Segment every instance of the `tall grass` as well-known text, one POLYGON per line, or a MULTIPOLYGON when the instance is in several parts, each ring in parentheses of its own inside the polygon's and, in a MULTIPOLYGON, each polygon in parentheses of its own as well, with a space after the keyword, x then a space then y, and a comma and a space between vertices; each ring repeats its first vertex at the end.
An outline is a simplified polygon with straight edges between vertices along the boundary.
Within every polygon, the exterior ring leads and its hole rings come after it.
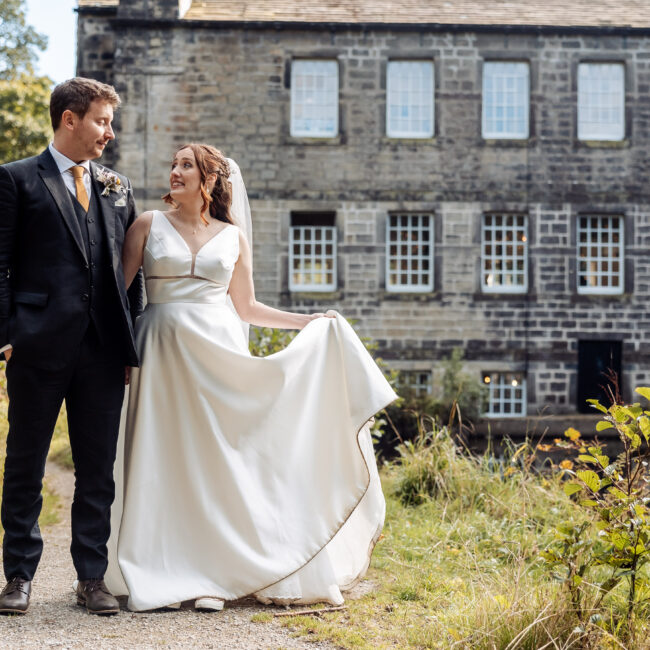
MULTIPOLYGON (((555 648, 646 648, 645 641, 625 646, 595 624, 579 625, 563 584, 554 581, 540 560, 539 552, 553 539, 555 523, 568 519, 577 520, 585 515, 563 492, 559 474, 540 475, 533 470, 525 447, 513 448, 510 458, 473 457, 459 449, 445 428, 433 428, 411 443, 401 446, 399 460, 385 466, 381 473, 387 500, 387 517, 383 539, 377 546, 368 578, 376 585, 372 592, 357 600, 349 600, 346 613, 326 614, 319 618, 295 616, 286 623, 319 639, 330 639, 344 648, 451 648, 500 650, 555 648)), ((640 620, 638 639, 645 639, 650 633, 649 625, 640 620)))

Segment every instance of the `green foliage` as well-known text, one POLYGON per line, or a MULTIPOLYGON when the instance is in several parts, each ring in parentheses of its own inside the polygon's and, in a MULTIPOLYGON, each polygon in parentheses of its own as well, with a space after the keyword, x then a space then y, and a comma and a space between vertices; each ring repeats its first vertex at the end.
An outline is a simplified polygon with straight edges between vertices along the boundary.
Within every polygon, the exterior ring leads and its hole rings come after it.
POLYGON ((47 38, 35 31, 33 27, 29 26, 26 21, 25 5, 24 0, 2 0, 0 7, 0 79, 10 79, 24 72, 32 73, 32 65, 37 55, 35 50, 44 50, 47 45, 47 38))
POLYGON ((36 50, 45 48, 47 40, 26 23, 24 4, 23 0, 4 0, 0 5, 0 164, 37 154, 46 146, 51 136, 49 113, 49 97, 52 81, 47 77, 35 76, 32 65, 36 57, 36 50))
POLYGON ((258 357, 265 357, 276 353, 286 348, 293 339, 297 335, 298 331, 294 330, 287 330, 264 327, 250 326, 249 349, 252 355, 258 357))
POLYGON ((454 348, 448 360, 443 363, 444 372, 442 378, 440 395, 433 413, 441 423, 451 422, 456 418, 460 420, 474 421, 478 419, 484 411, 487 404, 487 390, 485 386, 478 378, 463 371, 463 363, 464 353, 461 348, 454 348))
MULTIPOLYGON (((613 404, 608 409, 596 400, 588 400, 604 416, 597 427, 598 431, 615 429, 624 449, 616 459, 611 459, 598 441, 588 446, 573 429, 565 433, 567 440, 556 440, 556 445, 577 455, 575 470, 570 462, 564 471, 570 478, 564 485, 564 493, 574 500, 583 512, 583 522, 567 521, 557 526, 555 541, 542 552, 542 556, 557 578, 563 581, 569 592, 578 618, 584 623, 587 617, 600 616, 599 625, 608 626, 601 610, 607 598, 610 602, 623 601, 624 605, 613 620, 614 631, 619 628, 633 630, 633 617, 648 610, 647 592, 650 581, 650 473, 647 468, 650 457, 650 411, 644 410, 639 403, 628 405, 613 404), (585 608, 584 603, 590 600, 590 608, 585 608)), ((650 388, 641 388, 636 391, 647 399, 650 388)))
POLYGON ((27 73, 23 73, 18 77, 11 79, 0 79, 0 164, 40 153, 45 147, 51 137, 51 129, 49 115, 49 100, 51 81, 46 77, 36 77, 27 73))

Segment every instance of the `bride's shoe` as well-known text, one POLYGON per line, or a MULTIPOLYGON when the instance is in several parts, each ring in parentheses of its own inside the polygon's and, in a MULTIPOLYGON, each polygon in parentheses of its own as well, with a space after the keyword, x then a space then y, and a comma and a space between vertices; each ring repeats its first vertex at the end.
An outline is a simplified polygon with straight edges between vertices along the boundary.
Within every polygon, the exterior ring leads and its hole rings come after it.
POLYGON ((225 601, 224 599, 212 597, 203 597, 205 598, 200 598, 195 601, 194 606, 196 610, 213 611, 219 611, 223 610, 225 601))

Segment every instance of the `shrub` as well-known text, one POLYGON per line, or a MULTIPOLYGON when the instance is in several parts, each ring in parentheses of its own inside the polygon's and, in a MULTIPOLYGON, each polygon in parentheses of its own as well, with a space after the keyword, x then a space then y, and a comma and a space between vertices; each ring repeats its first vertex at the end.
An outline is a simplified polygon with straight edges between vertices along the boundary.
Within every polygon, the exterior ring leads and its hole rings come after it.
MULTIPOLYGON (((588 400, 604 416, 596 431, 615 430, 623 446, 623 452, 615 459, 610 459, 599 442, 589 445, 582 440, 579 431, 570 429, 565 432, 566 440, 556 440, 556 446, 577 453, 576 465, 564 464, 564 472, 571 478, 564 484, 564 491, 583 509, 586 522, 565 521, 556 527, 556 540, 542 552, 543 559, 556 577, 564 582, 580 622, 590 621, 616 632, 620 626, 633 631, 633 616, 649 613, 647 594, 650 578, 647 570, 650 566, 650 473, 647 468, 650 457, 650 412, 637 403, 630 405, 614 404, 607 409, 596 400, 588 400), (604 607, 605 599, 609 599, 609 610, 604 607), (618 615, 612 620, 611 607, 618 615)), ((637 388, 637 393, 650 400, 650 388, 637 388)))

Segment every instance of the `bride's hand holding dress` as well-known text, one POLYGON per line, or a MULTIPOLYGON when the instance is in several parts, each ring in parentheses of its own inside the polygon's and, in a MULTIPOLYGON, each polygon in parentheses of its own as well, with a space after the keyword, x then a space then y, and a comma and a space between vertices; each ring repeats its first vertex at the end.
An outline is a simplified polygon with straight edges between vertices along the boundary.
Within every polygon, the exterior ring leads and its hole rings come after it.
MULTIPOLYGON (((304 315, 278 310, 258 302, 254 296, 249 239, 250 229, 234 206, 248 205, 245 196, 233 196, 233 224, 213 216, 203 222, 201 187, 210 193, 218 209, 225 172, 221 161, 206 170, 198 144, 178 151, 170 178, 174 210, 142 214, 127 235, 124 264, 127 284, 142 264, 149 302, 135 329, 141 365, 132 372, 129 401, 122 434, 123 452, 116 465, 117 498, 113 511, 107 582, 115 594, 128 594, 130 609, 145 610, 203 598, 231 600, 252 594, 265 603, 343 602, 341 592, 365 574, 373 547, 382 529, 385 508, 367 421, 396 396, 346 320, 336 313, 304 315), (303 329, 285 350, 262 359, 250 356, 243 320, 264 326, 303 329)), ((229 173, 228 185, 243 188, 236 163, 222 159, 229 173)))

